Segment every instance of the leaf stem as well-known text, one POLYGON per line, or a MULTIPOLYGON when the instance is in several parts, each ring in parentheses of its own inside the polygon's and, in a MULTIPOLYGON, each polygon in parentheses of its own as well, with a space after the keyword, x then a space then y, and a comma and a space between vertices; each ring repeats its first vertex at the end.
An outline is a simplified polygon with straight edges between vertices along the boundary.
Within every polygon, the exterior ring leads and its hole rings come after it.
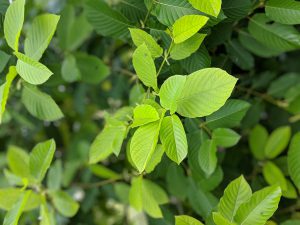
POLYGON ((165 63, 166 63, 171 50, 173 46, 173 38, 172 40, 169 47, 164 56, 164 58, 161 64, 157 73, 157 77, 159 76, 165 63))
POLYGON ((151 5, 148 11, 147 12, 146 16, 142 23, 142 29, 146 28, 145 27, 145 25, 149 17, 154 5, 154 1, 152 0, 151 5))

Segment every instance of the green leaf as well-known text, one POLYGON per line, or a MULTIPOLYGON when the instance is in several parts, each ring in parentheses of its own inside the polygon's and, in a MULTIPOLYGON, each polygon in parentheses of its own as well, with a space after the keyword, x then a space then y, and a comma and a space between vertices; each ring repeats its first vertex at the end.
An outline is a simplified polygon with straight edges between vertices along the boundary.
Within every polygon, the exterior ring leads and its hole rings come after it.
POLYGON ((271 185, 279 185, 282 191, 286 191, 287 189, 287 183, 283 173, 282 172, 276 165, 270 161, 269 161, 263 165, 263 169, 262 171, 264 178, 270 186, 271 185))
POLYGON ((60 214, 66 217, 73 217, 77 212, 79 208, 79 204, 75 201, 73 199, 69 194, 63 191, 57 191, 50 193, 50 194, 54 206, 60 214))
POLYGON ((218 128, 214 130, 212 134, 212 138, 216 144, 218 146, 226 148, 234 146, 237 144, 241 137, 240 135, 233 130, 226 128, 218 128))
POLYGON ((18 59, 16 67, 16 69, 19 75, 26 81, 31 84, 38 85, 43 83, 46 82, 53 73, 44 65, 36 61, 21 53, 15 52, 14 53, 18 59))
POLYGON ((134 178, 133 177, 129 195, 129 199, 130 205, 136 209, 138 211, 144 210, 145 211, 152 217, 156 218, 160 218, 162 217, 162 213, 160 208, 159 207, 160 204, 164 204, 168 202, 168 197, 164 191, 163 189, 162 189, 157 185, 148 180, 143 179, 140 175, 139 177, 134 178))
POLYGON ((151 87, 156 91, 158 90, 157 84, 157 80, 156 69, 154 62, 151 56, 151 52, 148 49, 145 43, 144 43, 137 48, 133 54, 133 60, 132 58, 133 65, 138 77, 146 86, 151 87))
POLYGON ((44 14, 39 16, 38 16, 34 19, 30 29, 25 40, 24 48, 26 56, 27 56, 34 60, 39 61, 50 42, 54 34, 60 17, 56 15, 52 14, 44 14))
POLYGON ((134 108, 133 118, 133 122, 131 126, 132 127, 136 127, 148 124, 149 123, 156 121, 160 119, 159 115, 156 109, 150 105, 142 104, 143 105, 139 105, 134 108))
POLYGON ((267 132, 266 128, 259 124, 258 123, 251 131, 249 137, 249 146, 252 153, 257 159, 262 160, 263 160, 265 156, 264 151, 266 145, 269 137, 268 130, 267 132))
POLYGON ((52 138, 50 140, 37 144, 33 149, 30 155, 29 162, 29 166, 31 175, 36 178, 38 182, 41 182, 45 176, 46 173, 51 163, 55 152, 56 146, 55 142, 52 138))
POLYGON ((161 144, 157 144, 156 148, 152 155, 150 160, 147 164, 145 170, 148 173, 152 173, 150 172, 154 171, 155 167, 161 162, 163 154, 164 154, 164 149, 162 145, 161 144))
POLYGON ((186 215, 181 215, 179 216, 175 216, 175 225, 202 225, 204 224, 194 218, 186 215))
POLYGON ((291 177, 292 180, 298 189, 300 188, 300 166, 299 162, 300 152, 299 150, 300 146, 300 134, 298 131, 293 137, 290 144, 288 152, 288 165, 289 173, 291 177))
POLYGON ((75 56, 71 55, 73 54, 68 54, 65 58, 62 64, 61 71, 62 77, 65 81, 69 82, 73 82, 79 80, 81 77, 81 73, 77 65, 75 56))
POLYGON ((286 178, 287 188, 287 189, 282 191, 282 195, 286 198, 291 199, 296 199, 298 198, 298 194, 296 189, 292 183, 287 179, 286 178))
POLYGON ((197 50, 200 46, 207 35, 205 34, 201 34, 197 33, 185 41, 178 44, 174 44, 171 49, 170 54, 171 58, 175 60, 180 60, 188 57, 192 54, 197 51, 197 50))
POLYGON ((187 196, 186 188, 188 184, 187 182, 187 178, 185 174, 185 172, 181 167, 174 163, 171 163, 168 167, 166 172, 166 176, 167 188, 170 194, 176 197, 181 200, 185 200, 187 196))
POLYGON ((169 158, 178 164, 180 164, 183 159, 187 156, 188 149, 187 140, 184 128, 178 116, 174 114, 175 115, 165 117, 162 122, 161 126, 160 135, 160 139, 166 153, 169 158))
POLYGON ((110 73, 110 69, 102 60, 97 57, 93 55, 89 55, 82 53, 77 53, 76 55, 75 53, 76 62, 77 66, 80 71, 81 76, 81 80, 87 83, 92 84, 97 84, 99 83, 107 77, 110 73))
POLYGON ((178 44, 185 41, 191 37, 195 34, 207 23, 208 19, 209 18, 204 16, 198 15, 187 15, 182 17, 175 21, 173 25, 173 29, 172 34, 173 32, 173 38, 175 43, 178 44))
POLYGON ((8 45, 15 51, 18 51, 19 41, 19 39, 21 32, 24 20, 24 14, 25 0, 16 0, 11 3, 6 12, 4 22, 4 35, 8 45))
POLYGON ((265 153, 266 157, 271 159, 276 157, 277 156, 283 151, 284 151, 288 144, 291 136, 291 128, 288 126, 283 126, 285 127, 280 127, 273 131, 270 136, 266 144, 265 149, 265 153))
POLYGON ((100 1, 96 0, 88 0, 85 4, 85 14, 89 22, 94 28, 96 32, 104 36, 108 36, 116 38, 124 39, 129 36, 129 32, 128 28, 131 27, 128 20, 123 15, 109 7, 103 0, 100 1))
POLYGON ((92 173, 97 176, 101 178, 110 179, 119 179, 120 177, 120 175, 114 171, 106 167, 99 164, 94 164, 89 167, 92 173))
POLYGON ((54 121, 59 119, 63 117, 63 115, 59 107, 49 95, 40 91, 39 89, 32 85, 28 84, 24 84, 24 87, 22 93, 22 101, 28 111, 34 116, 42 120, 47 121, 54 121))
POLYGON ((9 95, 11 85, 13 81, 17 74, 15 66, 11 66, 10 65, 8 74, 6 75, 6 79, 5 83, 0 86, 0 104, 1 108, 0 113, 0 125, 5 111, 7 102, 9 95))
POLYGON ((268 18, 265 14, 258 13, 253 16, 250 20, 248 27, 250 34, 258 41, 269 48, 274 49, 277 51, 289 51, 294 50, 300 48, 300 34, 294 27, 282 24, 276 23, 269 24, 272 20, 268 18))
POLYGON ((205 173, 207 177, 211 176, 213 172, 214 172, 217 166, 217 157, 216 152, 217 154, 217 147, 214 141, 212 140, 207 139, 201 144, 199 154, 199 160, 200 166, 205 173))
POLYGON ((40 218, 41 216, 40 222, 41 220, 40 225, 53 225, 55 224, 54 219, 54 217, 52 213, 50 212, 46 202, 42 204, 41 203, 40 210, 40 218))
POLYGON ((215 212, 213 212, 213 219, 216 225, 236 225, 236 224, 231 222, 221 215, 221 213, 215 212))
POLYGON ((161 123, 162 119, 159 120, 161 121, 156 121, 142 126, 137 129, 134 134, 130 143, 130 154, 132 161, 140 173, 142 173, 145 169, 151 158, 156 148, 158 140, 161 123))
POLYGON ((117 121, 113 123, 107 123, 103 130, 101 132, 95 139, 92 144, 90 148, 89 155, 89 163, 92 164, 96 163, 105 159, 110 155, 113 153, 116 155, 118 155, 121 149, 122 144, 125 137, 127 128, 124 124, 123 122, 117 121))
POLYGON ((56 160, 50 168, 47 177, 47 188, 50 190, 59 190, 61 186, 62 182, 63 174, 62 161, 60 160, 56 160))
POLYGON ((180 115, 191 118, 207 116, 218 110, 219 108, 223 106, 231 94, 237 79, 230 75, 226 72, 220 69, 214 68, 208 68, 193 73, 187 76, 185 84, 183 89, 177 101, 178 105, 177 111, 180 115), (207 99, 212 99, 208 102, 207 99))
POLYGON ((11 56, 5 52, 0 50, 0 72, 2 72, 7 64, 11 56))
POLYGON ((160 98, 160 103, 165 109, 170 110, 171 114, 173 114, 177 109, 177 101, 184 87, 186 80, 186 76, 176 75, 174 75, 170 77, 162 84, 159 94, 160 98))
POLYGON ((16 146, 9 146, 7 153, 7 159, 8 165, 11 171, 16 175, 22 178, 28 178, 30 174, 29 169, 29 157, 28 153, 24 150, 16 146))
POLYGON ((217 17, 219 15, 221 8, 222 1, 220 0, 208 0, 204 1, 194 0, 189 0, 189 1, 192 5, 195 8, 202 12, 212 16, 217 17))
POLYGON ((281 225, 300 225, 300 220, 295 220, 291 219, 293 220, 288 220, 280 224, 281 225))
POLYGON ((226 19, 232 21, 241 19, 247 16, 250 11, 252 8, 252 4, 251 0, 225 0, 227 1, 222 1, 222 9, 224 12, 224 13, 228 19, 226 19))
POLYGON ((294 0, 287 0, 283 1, 279 0, 269 0, 266 4, 265 8, 266 14, 268 17, 277 22, 284 24, 300 24, 300 3, 294 0))
POLYGON ((17 225, 19 224, 19 220, 24 210, 26 204, 30 195, 31 191, 25 191, 19 198, 19 199, 6 214, 3 223, 3 225, 17 225))
POLYGON ((150 52, 151 52, 152 57, 156 58, 161 56, 163 52, 163 50, 157 43, 151 35, 140 29, 132 28, 131 27, 130 32, 133 42, 137 47, 145 43, 145 44, 150 52))
POLYGON ((280 200, 281 194, 280 187, 275 186, 271 186, 263 189, 254 193, 251 198, 248 202, 242 204, 238 210, 235 217, 235 221, 239 224, 244 225, 264 225, 269 218, 271 217, 278 207, 278 204, 280 200))
POLYGON ((252 194, 251 188, 243 176, 240 176, 240 177, 231 182, 226 188, 218 206, 218 209, 221 215, 222 215, 231 222, 235 221, 234 220, 234 217, 238 209, 241 205, 242 204, 246 202, 251 198, 252 194))

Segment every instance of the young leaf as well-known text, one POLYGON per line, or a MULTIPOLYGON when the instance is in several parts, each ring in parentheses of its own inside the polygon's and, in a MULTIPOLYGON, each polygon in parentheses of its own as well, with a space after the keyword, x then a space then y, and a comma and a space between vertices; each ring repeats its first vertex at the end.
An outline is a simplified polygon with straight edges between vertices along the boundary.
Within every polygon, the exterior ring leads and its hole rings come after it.
POLYGON ((175 225, 202 225, 204 224, 194 218, 186 215, 181 215, 179 216, 175 216, 175 225))
POLYGON ((265 156, 264 151, 265 147, 269 137, 268 131, 262 125, 258 124, 251 130, 249 137, 249 143, 250 149, 255 157, 260 160, 264 159, 265 156))
POLYGON ((227 219, 220 214, 222 213, 217 212, 213 212, 213 219, 216 225, 237 225, 233 222, 231 222, 227 219))
POLYGON ((133 116, 134 116, 132 125, 130 126, 132 127, 136 127, 140 126, 156 121, 160 119, 159 115, 156 109, 150 105, 143 104, 141 105, 137 105, 139 106, 135 107, 133 116))
POLYGON ((24 49, 27 56, 34 60, 39 61, 50 42, 55 32, 56 28, 58 22, 60 17, 56 15, 52 14, 46 14, 38 16, 33 20, 33 22, 25 40, 24 49))
POLYGON ((188 150, 187 140, 184 128, 178 116, 174 114, 175 115, 165 117, 162 122, 161 126, 160 135, 160 139, 166 153, 169 158, 178 164, 186 157, 188 150))
POLYGON ((151 35, 144 31, 140 29, 131 28, 130 31, 132 39, 134 43, 137 47, 145 43, 145 44, 150 52, 151 52, 152 57, 156 58, 161 56, 163 52, 163 50, 157 43, 151 35))
POLYGON ((265 151, 265 153, 266 157, 271 159, 274 158, 280 154, 287 146, 289 142, 291 134, 291 128, 287 126, 283 126, 285 127, 280 127, 273 131, 270 136, 266 144, 265 151))
POLYGON ((160 162, 161 162, 163 154, 164 154, 164 149, 162 145, 161 144, 157 144, 156 148, 152 156, 151 157, 150 161, 147 164, 145 170, 147 173, 151 173, 160 162))
POLYGON ((300 188, 300 166, 299 162, 300 154, 299 148, 300 150, 300 134, 299 132, 293 136, 291 143, 289 147, 288 154, 288 165, 289 173, 291 177, 292 181, 293 181, 297 188, 300 188))
POLYGON ((24 210, 26 204, 30 195, 31 191, 25 191, 19 198, 19 199, 7 213, 5 216, 3 223, 3 225, 17 225, 19 224, 19 220, 24 210))
POLYGON ((266 15, 273 20, 280 23, 285 24, 300 24, 300 3, 294 0, 283 0, 285 1, 279 0, 271 0, 269 1, 268 1, 265 7, 266 15))
POLYGON ((248 202, 242 204, 238 210, 235 216, 235 220, 238 224, 245 225, 264 225, 269 218, 271 217, 278 207, 278 204, 280 200, 281 194, 280 187, 276 186, 272 186, 263 189, 254 193, 248 202))
POLYGON ((269 161, 263 165, 263 169, 262 172, 265 179, 269 185, 279 185, 283 192, 287 190, 287 183, 283 173, 282 172, 275 164, 270 161, 269 161))
POLYGON ((173 26, 173 34, 174 42, 177 44, 183 42, 191 37, 195 34, 207 23, 208 19, 208 17, 199 15, 186 15, 176 20, 173 26))
POLYGON ((22 178, 28 178, 30 174, 29 169, 29 157, 28 153, 24 150, 18 147, 14 146, 9 146, 7 153, 7 159, 8 165, 11 171, 16 175, 22 178))
POLYGON ((73 217, 77 212, 79 208, 79 204, 67 193, 63 191, 57 191, 50 193, 53 203, 54 206, 60 214, 66 217, 73 217))
POLYGON ((22 101, 28 111, 34 116, 42 120, 48 121, 52 121, 57 120, 63 117, 63 115, 59 107, 49 95, 42 92, 39 89, 32 85, 28 84, 24 84, 24 87, 22 93, 22 101))
POLYGON ((55 142, 52 138, 50 140, 37 144, 33 149, 30 155, 29 162, 30 172, 32 176, 36 178, 38 182, 41 182, 45 176, 46 173, 48 169, 49 168, 55 152, 56 146, 55 142))
POLYGON ((6 12, 4 22, 4 35, 8 45, 15 51, 18 52, 19 40, 24 20, 24 14, 25 0, 16 0, 11 3, 6 12))
POLYGON ((130 143, 130 155, 133 162, 136 167, 141 174, 144 171, 152 156, 154 151, 155 151, 158 140, 159 133, 162 119, 160 121, 156 121, 142 126, 137 129, 134 134, 130 143))
POLYGON ((117 121, 113 122, 115 123, 108 123, 101 132, 95 139, 92 144, 90 148, 89 155, 89 163, 92 164, 96 163, 105 159, 111 154, 114 153, 118 155, 121 149, 122 144, 125 137, 127 128, 126 127, 123 122, 117 121))
POLYGON ((41 204, 40 209, 40 214, 41 220, 40 225, 52 225, 54 224, 54 220, 53 216, 49 210, 49 209, 46 202, 45 202, 41 204))
POLYGON ((240 206, 242 204, 246 202, 251 198, 252 194, 251 188, 243 176, 240 176, 240 177, 231 182, 226 188, 218 206, 218 210, 220 213, 222 215, 231 222, 233 223, 236 212, 240 206))
POLYGON ((4 113, 6 108, 6 104, 8 99, 10 89, 12 82, 16 76, 17 74, 17 72, 15 66, 11 66, 10 65, 8 74, 6 76, 6 82, 0 86, 0 123, 1 123, 3 116, 4 113))
POLYGON ((133 54, 133 58, 132 60, 134 68, 138 76, 138 77, 146 86, 151 87, 156 91, 158 90, 157 83, 157 81, 156 68, 150 52, 147 47, 145 43, 144 43, 137 48, 133 54))
POLYGON ((223 106, 231 94, 237 79, 230 75, 226 72, 220 69, 214 68, 208 68, 193 73, 187 77, 184 87, 177 101, 178 105, 177 111, 180 115, 191 118, 207 116, 216 111, 223 106), (212 99, 208 102, 207 99, 212 99))
POLYGON ((159 94, 160 98, 160 102, 163 107, 168 110, 169 110, 172 115, 177 109, 177 101, 184 87, 186 80, 186 76, 176 75, 174 75, 167 79, 162 85, 159 94))
POLYGON ((26 81, 31 84, 38 85, 43 83, 46 82, 53 73, 44 65, 36 61, 21 53, 15 52, 14 53, 18 59, 16 67, 16 69, 19 75, 26 81))
POLYGON ((197 33, 185 41, 178 44, 174 44, 171 49, 170 54, 171 58, 175 60, 180 60, 188 57, 195 52, 196 52, 202 43, 207 34, 201 34, 197 33))
POLYGON ((217 17, 219 15, 221 8, 222 1, 220 0, 208 0, 204 1, 194 0, 189 0, 189 1, 192 5, 195 8, 202 12, 212 16, 217 17))
POLYGON ((211 176, 214 171, 215 171, 217 164, 217 154, 216 156, 217 151, 217 147, 214 141, 209 139, 207 140, 205 140, 201 145, 199 153, 199 162, 202 169, 205 173, 207 177, 211 176))
POLYGON ((226 148, 231 147, 237 144, 241 137, 240 136, 240 135, 233 130, 226 128, 218 128, 214 130, 212 134, 212 138, 216 144, 218 146, 226 148))

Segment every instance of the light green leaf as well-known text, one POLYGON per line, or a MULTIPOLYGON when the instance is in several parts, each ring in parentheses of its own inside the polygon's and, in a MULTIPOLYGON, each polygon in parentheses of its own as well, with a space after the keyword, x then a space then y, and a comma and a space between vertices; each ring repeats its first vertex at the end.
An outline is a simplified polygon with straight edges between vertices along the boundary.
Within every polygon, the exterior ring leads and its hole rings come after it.
POLYGON ((229 97, 237 81, 237 79, 230 75, 226 72, 220 69, 216 68, 208 68, 193 73, 187 76, 185 84, 183 89, 178 99, 178 106, 177 111, 180 115, 191 118, 200 117, 206 116, 211 114, 216 111, 224 105, 226 101, 229 97), (208 98, 211 101, 207 101, 208 98))
POLYGON ((184 87, 186 80, 186 76, 176 75, 174 75, 167 79, 162 85, 159 94, 160 98, 160 102, 163 107, 168 110, 170 110, 171 114, 173 114, 177 109, 177 101, 184 87))
POLYGON ((17 72, 15 66, 11 66, 10 65, 8 74, 6 75, 6 79, 5 83, 0 86, 0 104, 1 108, 0 113, 0 125, 6 108, 6 104, 9 96, 9 93, 12 82, 16 76, 17 74, 17 72))
POLYGON ((55 32, 56 28, 58 22, 60 17, 56 15, 52 14, 44 14, 39 16, 38 16, 34 19, 30 29, 25 40, 24 49, 26 56, 27 56, 34 60, 39 61, 50 42, 55 32))
POLYGON ((133 54, 133 60, 132 58, 133 65, 138 77, 146 86, 151 87, 156 91, 158 90, 157 83, 157 81, 156 68, 150 52, 147 47, 145 43, 144 43, 137 48, 133 54))
POLYGON ((79 204, 67 193, 63 191, 57 191, 50 193, 50 194, 54 206, 60 214, 66 217, 73 217, 77 212, 79 208, 79 204))
POLYGON ((296 189, 292 183, 287 179, 286 180, 287 186, 287 190, 283 190, 282 193, 282 194, 285 198, 292 199, 296 199, 298 198, 298 194, 296 189))
POLYGON ((285 1, 279 0, 269 0, 266 4, 265 8, 266 14, 268 17, 277 22, 284 24, 300 24, 300 3, 294 0, 283 0, 285 1))
POLYGON ((219 212, 227 219, 228 219, 230 223, 234 221, 234 217, 240 205, 246 202, 251 198, 252 194, 251 188, 243 176, 240 176, 240 177, 231 182, 226 188, 223 196, 220 200, 218 207, 219 212))
POLYGON ((132 127, 136 127, 140 126, 156 121, 160 119, 159 115, 156 109, 150 105, 142 104, 143 105, 139 105, 134 108, 133 118, 133 122, 131 126, 132 127))
POLYGON ((16 69, 19 75, 26 81, 31 84, 38 85, 43 83, 46 82, 53 73, 44 65, 36 61, 21 53, 15 52, 14 53, 18 59, 16 67, 16 69))
POLYGON ((125 137, 127 128, 124 124, 123 122, 116 121, 113 123, 109 123, 109 121, 101 132, 95 139, 92 144, 90 148, 89 155, 89 163, 92 164, 96 163, 105 159, 114 152, 117 156, 118 155, 121 149, 122 144, 125 137))
POLYGON ((203 1, 199 0, 189 0, 189 1, 192 5, 195 8, 202 12, 212 16, 216 17, 219 15, 221 8, 222 1, 220 0, 207 0, 203 1))
POLYGON ((8 44, 14 51, 18 51, 19 41, 19 39, 21 32, 24 20, 24 14, 25 0, 16 0, 11 3, 6 12, 4 22, 4 35, 6 40, 8 44))
POLYGON ((279 185, 282 191, 286 191, 287 189, 287 183, 283 173, 282 172, 275 164, 270 161, 269 161, 263 165, 263 169, 262 172, 265 179, 269 185, 279 185))
POLYGON ((47 121, 52 121, 57 120, 63 117, 63 115, 60 109, 53 99, 52 99, 50 95, 47 94, 40 91, 39 89, 32 85, 28 84, 24 84, 24 87, 22 93, 22 101, 28 111, 34 116, 42 120, 47 121))
POLYGON ((55 142, 52 138, 50 140, 37 144, 33 149, 30 155, 29 162, 29 166, 31 175, 36 178, 38 182, 41 182, 45 176, 46 173, 51 163, 55 152, 56 146, 55 142))
POLYGON ((101 178, 110 179, 117 179, 121 177, 119 174, 112 170, 107 167, 104 166, 100 164, 93 164, 95 165, 91 165, 89 168, 93 174, 101 178))
POLYGON ((140 173, 142 173, 151 159, 152 156, 154 151, 155 151, 158 140, 161 123, 162 119, 159 120, 161 121, 156 121, 142 126, 137 129, 134 134, 130 143, 130 154, 132 161, 140 173))
POLYGON ((132 39, 134 43, 137 47, 145 43, 145 44, 150 52, 151 52, 152 57, 156 58, 161 56, 163 52, 163 50, 157 43, 151 35, 141 29, 131 28, 130 31, 132 39))
POLYGON ((47 189, 52 190, 59 190, 61 187, 63 175, 62 161, 60 160, 56 160, 50 168, 48 173, 47 176, 47 189))
POLYGON ((104 1, 92 0, 88 0, 85 4, 85 14, 89 22, 94 28, 96 32, 104 36, 108 36, 116 38, 124 39, 129 36, 129 32, 128 28, 131 27, 128 20, 123 15, 109 7, 104 1))
POLYGON ((53 225, 55 224, 53 216, 54 215, 50 212, 46 202, 45 202, 41 204, 40 209, 40 225, 53 225))
POLYGON ((62 64, 61 71, 62 77, 65 81, 69 82, 73 82, 78 80, 81 78, 81 74, 76 62, 76 58, 72 54, 68 54, 65 58, 62 64))
POLYGON ((19 220, 24 210, 26 204, 30 195, 31 191, 27 191, 20 195, 19 199, 6 214, 3 223, 3 225, 17 225, 19 224, 19 220))
POLYGON ((183 42, 191 37, 195 34, 207 23, 208 19, 209 18, 204 16, 198 15, 186 15, 176 20, 173 26, 173 32, 172 30, 174 42, 177 44, 183 42))
POLYGON ((289 173, 291 177, 292 180, 298 189, 300 188, 300 166, 299 162, 300 154, 299 148, 300 150, 300 134, 298 131, 293 137, 291 143, 289 147, 288 154, 288 165, 289 173))
POLYGON ((236 225, 235 223, 231 222, 221 215, 221 213, 217 212, 213 212, 213 219, 216 225, 236 225))
POLYGON ((8 165, 11 171, 16 175, 22 178, 28 178, 30 174, 29 169, 29 157, 28 153, 24 150, 16 146, 9 146, 7 153, 7 159, 8 165))
POLYGON ((175 216, 175 225, 202 225, 204 224, 194 218, 186 215, 181 215, 179 216, 175 216))
POLYGON ((169 158, 178 164, 180 164, 183 159, 187 156, 188 149, 187 140, 184 128, 178 116, 174 114, 175 115, 165 117, 162 122, 161 126, 160 135, 160 139, 166 153, 169 158))
POLYGON ((217 147, 213 140, 206 139, 201 145, 199 153, 199 160, 200 166, 205 173, 208 178, 215 170, 217 166, 217 157, 216 152, 217 154, 217 147))
POLYGON ((251 130, 249 137, 249 145, 250 149, 255 157, 260 160, 264 159, 265 156, 264 151, 265 147, 269 137, 268 131, 262 125, 258 124, 251 130))
POLYGON ((174 44, 171 49, 170 55, 172 59, 176 60, 180 60, 188 57, 195 52, 196 52, 202 43, 207 34, 201 34, 197 33, 185 41, 178 44, 174 44))
POLYGON ((249 201, 241 205, 236 214, 235 219, 236 222, 241 225, 264 225, 269 218, 271 217, 278 207, 278 204, 280 200, 281 194, 280 187, 276 186, 272 186, 263 189, 254 193, 249 201))
POLYGON ((231 147, 237 144, 241 137, 240 136, 240 135, 233 130, 226 128, 218 128, 214 130, 212 134, 212 138, 216 144, 218 146, 226 148, 231 147))
POLYGON ((274 49, 277 51, 289 51, 294 50, 300 48, 300 33, 294 27, 274 22, 275 23, 269 24, 272 20, 268 18, 265 14, 259 13, 253 16, 250 20, 248 27, 250 34, 258 41, 269 48, 274 49))
POLYGON ((155 167, 161 162, 163 154, 164 154, 164 149, 162 145, 161 144, 157 144, 156 148, 152 155, 150 160, 147 164, 145 170, 148 173, 152 173, 150 172, 154 171, 155 167))
POLYGON ((288 144, 291 136, 291 128, 287 126, 283 126, 285 127, 280 127, 273 131, 270 136, 266 144, 265 151, 264 150, 266 157, 271 159, 276 157, 277 156, 283 151, 284 151, 288 144))

